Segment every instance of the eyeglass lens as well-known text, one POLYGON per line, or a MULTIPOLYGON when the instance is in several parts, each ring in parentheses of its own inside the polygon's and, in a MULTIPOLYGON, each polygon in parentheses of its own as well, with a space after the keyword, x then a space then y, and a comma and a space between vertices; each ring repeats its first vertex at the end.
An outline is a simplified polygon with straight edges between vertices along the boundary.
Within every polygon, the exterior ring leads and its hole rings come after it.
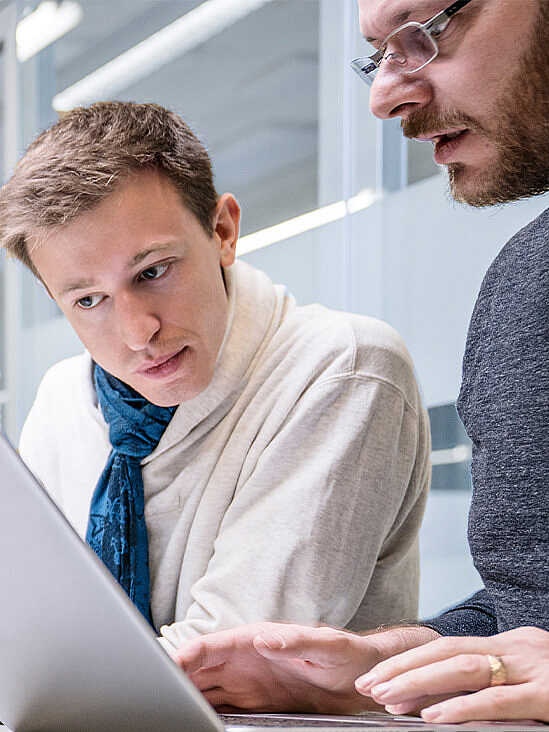
MULTIPOLYGON (((381 63, 388 62, 402 67, 402 71, 406 73, 412 73, 420 69, 436 57, 438 50, 434 41, 418 24, 410 23, 397 30, 387 38, 385 51, 381 63)), ((377 67, 372 64, 362 64, 361 67, 353 65, 366 81, 371 84, 377 72, 377 67)))
POLYGON ((408 25, 399 30, 388 40, 388 44, 384 59, 389 58, 400 64, 406 65, 406 70, 408 73, 415 71, 430 61, 437 54, 437 48, 432 38, 418 26, 414 25, 408 25))

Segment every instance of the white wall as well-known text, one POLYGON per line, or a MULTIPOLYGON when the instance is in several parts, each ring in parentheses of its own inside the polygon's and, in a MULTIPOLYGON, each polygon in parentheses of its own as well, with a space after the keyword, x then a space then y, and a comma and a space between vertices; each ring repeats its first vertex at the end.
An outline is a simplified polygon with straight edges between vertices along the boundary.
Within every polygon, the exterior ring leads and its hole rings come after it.
POLYGON ((402 335, 414 359, 427 406, 455 401, 459 389, 461 364, 468 324, 481 281, 490 263, 507 240, 549 205, 549 194, 495 209, 474 210, 450 201, 444 176, 435 176, 394 193, 388 194, 368 208, 352 215, 352 242, 348 254, 351 264, 350 293, 345 293, 343 221, 339 221, 244 256, 245 260, 266 271, 275 281, 285 283, 301 304, 317 301, 334 308, 343 309, 346 297, 354 311, 379 317, 391 323, 402 335))

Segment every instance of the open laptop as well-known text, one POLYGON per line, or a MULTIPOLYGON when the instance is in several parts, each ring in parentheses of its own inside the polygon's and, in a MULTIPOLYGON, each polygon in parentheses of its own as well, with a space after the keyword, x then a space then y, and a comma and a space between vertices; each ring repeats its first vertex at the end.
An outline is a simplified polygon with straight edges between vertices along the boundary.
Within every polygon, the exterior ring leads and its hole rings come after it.
MULTIPOLYGON (((320 731, 382 726, 391 729, 429 730, 437 728, 412 718, 375 715, 340 717, 309 715, 245 715, 218 716, 156 641, 154 633, 93 551, 81 540, 2 434, 0 438, 0 720, 14 732, 203 732, 258 730, 280 727, 320 731)), ((531 726, 505 725, 505 730, 531 730, 531 726)), ((437 729, 452 730, 448 724, 437 729)))

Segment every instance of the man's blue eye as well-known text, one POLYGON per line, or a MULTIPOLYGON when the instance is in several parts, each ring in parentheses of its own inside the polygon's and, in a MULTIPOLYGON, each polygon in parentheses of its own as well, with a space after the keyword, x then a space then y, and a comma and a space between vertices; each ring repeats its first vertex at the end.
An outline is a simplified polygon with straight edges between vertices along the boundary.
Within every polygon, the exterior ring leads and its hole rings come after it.
POLYGON ((169 264, 165 263, 166 264, 161 264, 152 266, 146 269, 141 272, 141 278, 145 280, 152 280, 157 279, 163 275, 167 271, 169 264))
POLYGON ((101 301, 102 297, 101 295, 90 295, 82 298, 77 301, 78 306, 84 309, 90 309, 94 307, 101 301))

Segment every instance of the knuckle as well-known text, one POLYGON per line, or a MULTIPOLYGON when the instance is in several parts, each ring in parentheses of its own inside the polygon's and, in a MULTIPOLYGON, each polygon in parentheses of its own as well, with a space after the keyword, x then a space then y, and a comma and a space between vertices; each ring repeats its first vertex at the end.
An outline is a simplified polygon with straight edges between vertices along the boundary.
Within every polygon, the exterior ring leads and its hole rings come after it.
POLYGON ((471 654, 469 655, 461 655, 456 657, 455 662, 457 667, 462 674, 469 676, 477 675, 480 673, 487 673, 488 671, 485 657, 477 654, 471 654))
POLYGON ((354 636, 344 631, 338 630, 332 635, 331 642, 343 649, 347 649, 352 647, 354 640, 354 636))
POLYGON ((494 709, 497 713, 502 714, 508 711, 508 691, 505 686, 501 686, 497 687, 493 687, 492 690, 491 701, 494 709))
POLYGON ((540 705, 546 697, 547 689, 547 684, 542 682, 538 685, 534 684, 525 684, 523 687, 523 706, 527 711, 534 710, 538 708, 542 708, 540 705))
POLYGON ((445 637, 435 641, 439 646, 441 650, 449 655, 455 655, 459 654, 462 643, 462 639, 459 637, 445 637))

